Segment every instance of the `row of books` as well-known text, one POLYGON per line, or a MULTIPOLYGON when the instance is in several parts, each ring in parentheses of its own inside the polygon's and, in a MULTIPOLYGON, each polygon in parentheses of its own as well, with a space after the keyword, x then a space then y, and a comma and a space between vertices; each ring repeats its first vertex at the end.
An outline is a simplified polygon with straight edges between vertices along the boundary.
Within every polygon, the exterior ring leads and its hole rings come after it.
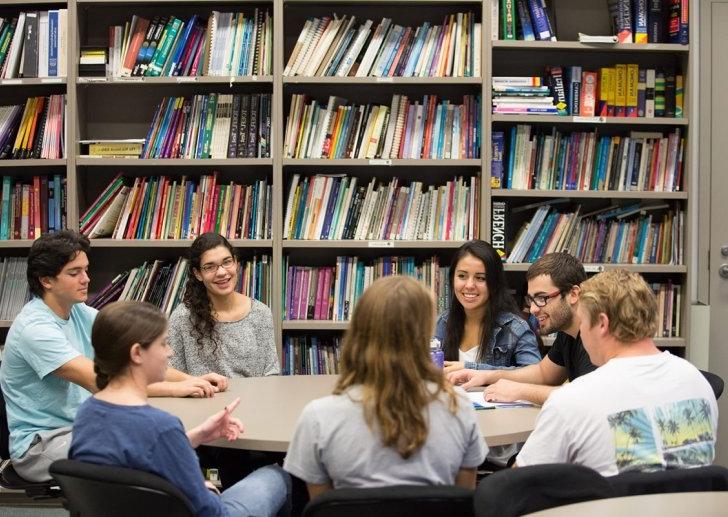
MULTIPOLYGON (((667 204, 645 205, 638 203, 626 206, 613 206, 583 215, 579 205, 574 212, 560 212, 547 203, 542 203, 535 212, 532 218, 520 228, 505 262, 512 263, 530 263, 547 253, 563 251, 568 251, 585 263, 666 264, 673 265, 683 264, 684 211, 677 207, 670 208, 667 204)), ((494 202, 493 210, 503 211, 503 202, 494 202)))
POLYGON ((475 13, 459 13, 446 15, 442 25, 432 25, 428 21, 417 27, 394 24, 391 18, 383 18, 372 33, 373 21, 367 20, 356 28, 357 20, 355 16, 327 16, 320 18, 308 18, 301 31, 284 70, 285 76, 295 76, 418 77, 480 77, 481 24, 475 22, 475 13))
MULTIPOLYGON (((87 301, 88 305, 99 309, 112 302, 120 300, 146 301, 155 305, 169 315, 182 299, 189 270, 189 261, 181 256, 177 261, 154 260, 150 262, 146 261, 140 265, 117 275, 113 280, 87 301)), ((270 305, 271 281, 270 257, 266 255, 256 256, 240 262, 240 274, 236 290, 270 305)))
POLYGON ((339 373, 338 365, 340 360, 341 338, 337 336, 327 337, 307 336, 284 336, 282 350, 281 371, 282 375, 334 375, 339 373))
POLYGON ((650 282, 650 286, 657 297, 658 307, 658 327, 654 337, 672 338, 681 336, 681 314, 682 292, 682 286, 674 283, 670 280, 663 283, 650 282))
POLYGON ((186 177, 172 178, 167 176, 137 177, 130 188, 126 179, 119 173, 83 214, 80 220, 80 231, 91 238, 106 237, 117 239, 193 239, 203 233, 213 231, 231 239, 271 239, 272 203, 272 188, 265 179, 246 186, 233 183, 226 185, 218 183, 217 173, 201 176, 199 182, 186 177))
POLYGON ((541 131, 530 125, 518 125, 511 128, 507 142, 503 131, 492 132, 492 143, 491 184, 492 188, 549 190, 554 189, 577 190, 640 191, 656 191, 671 192, 681 190, 685 140, 679 128, 670 133, 633 131, 624 136, 598 136, 597 132, 581 132, 563 133, 554 128, 549 132, 541 131))
POLYGON ((318 267, 289 265, 286 258, 286 272, 284 296, 284 320, 324 320, 345 321, 350 318, 356 303, 367 286, 380 277, 399 274, 413 277, 425 283, 433 293, 437 301, 438 310, 444 310, 449 304, 451 296, 448 280, 449 267, 441 267, 437 256, 424 261, 420 265, 416 265, 414 257, 384 257, 373 259, 367 264, 364 259, 357 257, 338 256, 335 267, 326 266, 318 267))
POLYGON ((421 159, 457 159, 478 158, 480 154, 480 97, 465 95, 462 104, 454 104, 450 101, 440 99, 435 95, 425 95, 421 101, 411 101, 407 95, 394 95, 390 106, 373 104, 363 105, 348 105, 346 99, 331 96, 326 105, 303 95, 293 95, 287 120, 284 143, 284 157, 295 158, 421 159))
POLYGON ((609 10, 611 16, 614 33, 619 43, 676 43, 685 45, 689 44, 689 29, 688 0, 608 0, 609 10))
POLYGON ((290 184, 284 224, 284 238, 291 239, 452 240, 469 240, 478 236, 479 218, 479 177, 475 176, 469 178, 457 177, 441 186, 425 186, 420 180, 401 184, 399 179, 395 177, 385 184, 373 179, 366 186, 358 184, 358 178, 344 175, 318 175, 301 178, 300 174, 294 174, 290 184))
POLYGON ((680 118, 684 117, 684 79, 681 73, 672 67, 657 69, 640 68, 638 64, 617 64, 612 67, 603 67, 596 71, 588 71, 579 66, 562 67, 549 65, 545 79, 538 76, 501 76, 492 78, 493 113, 508 114, 512 113, 614 117, 657 117, 680 118))
POLYGON ((246 15, 242 12, 211 12, 206 21, 197 15, 193 15, 186 22, 174 16, 156 16, 151 21, 136 15, 122 26, 109 26, 108 62, 105 75, 114 77, 137 76, 244 76, 272 74, 272 19, 269 12, 256 8, 246 15))
POLYGON ((65 77, 67 68, 67 9, 52 9, 54 10, 20 12, 17 17, 0 17, 0 78, 5 79, 21 77, 27 78, 44 77, 65 77))
POLYGON ((32 158, 59 159, 64 157, 65 125, 65 94, 47 96, 31 97, 23 104, 0 106, 0 159, 28 159, 32 158))
POLYGON ((29 285, 27 281, 27 258, 23 257, 0 257, 0 320, 13 320, 30 298, 30 294, 29 285))
POLYGON ((271 132, 271 94, 223 94, 211 93, 186 97, 165 97, 157 107, 141 153, 141 158, 184 158, 189 159, 270 158, 271 132))
POLYGON ((19 239, 36 239, 42 234, 59 230, 66 227, 66 179, 57 174, 53 176, 34 176, 28 180, 17 179, 6 175, 1 178, 2 190, 0 197, 0 240, 19 239))
POLYGON ((496 17, 500 13, 500 39, 507 40, 512 40, 516 39, 530 41, 538 40, 551 41, 556 41, 555 25, 552 20, 545 0, 500 0, 500 7, 497 0, 493 1, 496 17))

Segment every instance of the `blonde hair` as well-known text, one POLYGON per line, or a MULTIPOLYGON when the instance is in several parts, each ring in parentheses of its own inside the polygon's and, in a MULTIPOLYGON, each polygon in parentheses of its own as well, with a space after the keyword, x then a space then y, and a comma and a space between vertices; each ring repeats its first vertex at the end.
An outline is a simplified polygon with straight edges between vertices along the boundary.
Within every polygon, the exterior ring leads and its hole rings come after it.
POLYGON ((362 385, 364 416, 370 429, 378 428, 384 446, 395 448, 402 458, 407 459, 425 443, 428 432, 426 409, 444 391, 449 397, 449 410, 454 414, 457 409, 457 399, 452 387, 445 379, 443 374, 430 360, 429 344, 434 324, 434 305, 431 293, 426 287, 411 278, 400 276, 389 276, 375 281, 366 290, 358 302, 343 340, 339 378, 333 394, 341 394, 351 386, 362 385))
POLYGON ((657 328, 657 301, 653 292, 641 275, 622 269, 616 269, 603 272, 589 279, 582 283, 579 304, 588 316, 590 325, 594 325, 600 313, 606 314, 609 320, 609 332, 618 340, 625 343, 631 343, 655 335, 657 328))

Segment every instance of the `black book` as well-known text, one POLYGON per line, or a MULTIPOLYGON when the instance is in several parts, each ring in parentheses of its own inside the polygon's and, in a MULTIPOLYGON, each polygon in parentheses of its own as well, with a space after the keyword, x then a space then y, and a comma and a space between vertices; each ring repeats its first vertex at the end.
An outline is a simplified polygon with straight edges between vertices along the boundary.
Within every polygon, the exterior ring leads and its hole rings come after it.
POLYGON ((34 78, 38 76, 38 12, 27 12, 26 15, 24 40, 22 62, 23 60, 22 76, 26 78, 34 78))
POLYGON ((240 120, 240 113, 241 97, 238 93, 233 96, 233 99, 230 130, 229 133, 227 157, 229 158, 233 158, 237 157, 237 147, 238 141, 237 137, 238 131, 238 127, 240 120))
POLYGON ((248 158, 253 158, 257 157, 257 143, 259 119, 260 94, 251 94, 251 101, 248 123, 249 127, 248 132, 248 138, 246 156, 248 158))
POLYGON ((45 130, 49 107, 50 102, 50 98, 45 98, 43 110, 37 123, 37 126, 35 138, 30 157, 37 159, 41 157, 43 138, 45 130))
POLYGON ((663 14, 663 0, 649 0, 648 11, 648 43, 663 43, 665 40, 665 20, 663 14))
POLYGON ((664 117, 675 117, 676 105, 676 84, 675 69, 671 68, 665 68, 665 110, 664 117))
POLYGON ((250 101, 251 94, 243 94, 241 98, 240 111, 239 118, 240 122, 238 130, 237 158, 246 158, 248 135, 248 124, 250 108, 250 101))

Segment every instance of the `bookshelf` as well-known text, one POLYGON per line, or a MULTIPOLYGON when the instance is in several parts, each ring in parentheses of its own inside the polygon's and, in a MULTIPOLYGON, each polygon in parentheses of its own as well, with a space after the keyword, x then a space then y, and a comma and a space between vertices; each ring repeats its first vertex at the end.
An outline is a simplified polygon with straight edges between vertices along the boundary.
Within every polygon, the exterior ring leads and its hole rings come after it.
MULTIPOLYGON (((0 160, 0 174, 24 179, 37 174, 63 174, 67 182, 67 220, 69 228, 78 229, 80 216, 119 171, 129 178, 185 175, 195 180, 216 170, 222 181, 246 184, 265 179, 273 188, 271 239, 233 240, 243 259, 266 253, 271 258, 271 306, 279 351, 287 336, 313 335, 338 336, 348 326, 344 321, 283 319, 285 265, 334 267, 337 256, 358 256, 367 261, 389 256, 413 256, 417 265, 435 255, 444 267, 463 240, 290 240, 283 238, 288 191, 293 175, 344 174, 358 178, 364 186, 373 178, 384 184, 391 178, 437 186, 458 176, 466 178, 480 173, 478 231, 481 238, 490 240, 492 202, 505 201, 516 207, 564 197, 571 208, 578 203, 595 210, 608 202, 621 206, 637 200, 678 204, 686 213, 683 264, 586 264, 589 272, 622 266, 644 274, 649 282, 671 281, 682 284, 681 338, 659 338, 658 343, 684 356, 689 332, 689 266, 693 259, 689 205, 695 201, 690 189, 691 88, 690 65, 694 57, 691 45, 667 44, 589 44, 577 42, 577 33, 611 34, 605 0, 552 0, 548 2, 559 41, 493 40, 491 0, 289 0, 247 1, 154 0, 146 1, 94 0, 41 1, 0 0, 0 16, 25 10, 68 8, 67 77, 1 79, 0 96, 14 102, 32 95, 66 94, 66 154, 62 160, 0 160), (566 132, 597 131, 599 135, 622 135, 634 131, 672 131, 678 127, 686 139, 682 190, 669 192, 494 189, 490 187, 491 138, 494 131, 504 131, 518 124, 566 132), (460 104, 465 95, 480 96, 480 158, 467 159, 360 159, 292 158, 284 156, 284 139, 293 95, 305 95, 324 104, 331 94, 345 98, 353 105, 376 103, 388 106, 393 95, 408 95, 412 101, 430 94, 460 104), (249 11, 255 8, 269 10, 273 20, 272 74, 255 76, 81 77, 77 71, 81 46, 107 44, 107 26, 121 24, 135 14, 148 18, 172 14, 185 20, 196 13, 204 18, 212 11, 249 11), (481 26, 480 77, 383 77, 289 76, 283 72, 308 17, 357 16, 357 24, 371 18, 375 25, 385 16, 404 26, 442 23, 445 15, 471 12, 481 26), (635 63, 643 67, 679 66, 685 78, 684 113, 682 118, 630 118, 491 114, 491 79, 499 75, 545 75, 545 64, 597 69, 617 63, 635 63), (97 158, 83 155, 78 140, 93 138, 144 138, 156 107, 163 97, 209 94, 271 94, 271 153, 270 158, 172 159, 97 158)), ((100 290, 119 272, 153 259, 175 260, 190 243, 186 240, 101 239, 92 239, 91 259, 92 291, 100 290)), ((25 256, 32 241, 28 240, 0 241, 0 256, 25 256)), ((511 286, 521 291, 528 263, 505 264, 511 286)), ((0 322, 0 343, 3 339, 9 322, 0 322)), ((510 239, 514 239, 518 227, 509 228, 510 239)))

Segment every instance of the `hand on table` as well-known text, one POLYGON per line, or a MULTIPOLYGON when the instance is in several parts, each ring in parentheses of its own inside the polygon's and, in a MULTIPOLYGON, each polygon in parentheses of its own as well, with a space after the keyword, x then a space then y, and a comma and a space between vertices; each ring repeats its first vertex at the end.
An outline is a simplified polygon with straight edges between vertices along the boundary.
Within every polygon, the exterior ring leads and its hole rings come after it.
POLYGON ((457 371, 462 370, 464 367, 464 362, 456 361, 444 361, 444 372, 447 374, 457 371))
POLYGON ((523 397, 521 389, 523 384, 517 382, 505 379, 501 379, 489 386, 484 391, 484 399, 488 402, 513 402, 522 399, 523 397))
POLYGON ((191 397, 202 398, 213 397, 218 390, 218 388, 202 377, 190 377, 181 381, 169 382, 169 386, 171 391, 171 396, 176 397, 191 397))
POLYGON ((220 375, 216 373, 211 372, 206 374, 198 377, 207 381, 216 387, 218 392, 222 392, 227 390, 228 386, 228 381, 227 377, 220 375))
POLYGON ((457 371, 452 372, 447 375, 448 380, 455 385, 460 385, 464 390, 472 387, 483 386, 489 383, 491 375, 491 371, 483 370, 462 369, 457 371))

